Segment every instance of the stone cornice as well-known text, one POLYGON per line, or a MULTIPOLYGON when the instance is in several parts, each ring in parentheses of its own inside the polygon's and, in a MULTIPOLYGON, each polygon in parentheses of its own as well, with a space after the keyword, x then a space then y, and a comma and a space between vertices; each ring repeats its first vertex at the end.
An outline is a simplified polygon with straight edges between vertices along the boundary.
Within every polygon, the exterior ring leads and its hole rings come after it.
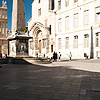
POLYGON ((32 19, 33 18, 30 18, 27 23, 29 23, 32 19))
POLYGON ((0 40, 7 40, 7 38, 0 38, 0 40))
POLYGON ((0 9, 7 10, 8 10, 8 9, 4 7, 0 7, 0 9))
POLYGON ((2 20, 6 20, 7 22, 8 18, 0 18, 1 22, 2 20))

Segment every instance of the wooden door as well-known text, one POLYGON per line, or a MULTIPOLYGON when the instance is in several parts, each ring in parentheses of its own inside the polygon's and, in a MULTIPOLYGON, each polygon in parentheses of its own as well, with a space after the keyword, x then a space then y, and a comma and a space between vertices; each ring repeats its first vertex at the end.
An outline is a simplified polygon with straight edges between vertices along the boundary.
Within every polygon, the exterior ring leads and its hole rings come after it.
POLYGON ((51 45, 51 52, 53 52, 53 45, 51 45))
POLYGON ((41 49, 42 45, 41 40, 39 40, 39 53, 41 53, 41 49))

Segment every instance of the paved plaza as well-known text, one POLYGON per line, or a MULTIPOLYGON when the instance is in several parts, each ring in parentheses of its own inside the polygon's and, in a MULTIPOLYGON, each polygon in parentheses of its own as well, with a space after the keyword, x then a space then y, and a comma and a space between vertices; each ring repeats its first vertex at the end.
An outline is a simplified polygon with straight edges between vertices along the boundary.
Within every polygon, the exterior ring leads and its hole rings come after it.
POLYGON ((0 65, 3 68, 0 68, 0 100, 100 100, 100 61, 99 59, 97 60, 76 60, 68 61, 64 60, 59 62, 55 62, 47 64, 35 63, 35 62, 32 64, 4 64, 0 65))

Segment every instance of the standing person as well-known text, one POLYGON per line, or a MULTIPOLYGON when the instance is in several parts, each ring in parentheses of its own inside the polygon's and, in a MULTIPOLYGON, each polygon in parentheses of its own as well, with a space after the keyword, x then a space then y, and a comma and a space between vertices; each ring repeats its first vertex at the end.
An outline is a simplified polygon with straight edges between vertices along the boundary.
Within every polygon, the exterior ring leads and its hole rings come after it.
POLYGON ((57 60, 57 53, 56 51, 55 56, 56 62, 57 60))
POLYGON ((59 51, 58 58, 59 56, 59 62, 61 59, 61 53, 59 51))
POLYGON ((69 56, 69 61, 71 61, 71 60, 72 55, 70 51, 69 56))
POLYGON ((99 60, 99 55, 97 51, 97 57, 99 60))
POLYGON ((45 58, 45 53, 44 56, 45 58))
POLYGON ((3 53, 2 58, 5 58, 5 53, 3 53))
POLYGON ((54 50, 53 56, 54 62, 56 59, 56 54, 54 50))

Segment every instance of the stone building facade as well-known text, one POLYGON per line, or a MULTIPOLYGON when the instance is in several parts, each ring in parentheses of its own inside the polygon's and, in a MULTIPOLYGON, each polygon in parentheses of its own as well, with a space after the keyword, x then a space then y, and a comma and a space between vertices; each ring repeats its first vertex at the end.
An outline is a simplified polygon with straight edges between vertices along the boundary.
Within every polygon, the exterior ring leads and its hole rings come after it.
POLYGON ((44 0, 34 0, 34 2, 32 4, 32 17, 28 22, 28 30, 30 31, 29 35, 33 37, 33 39, 30 39, 29 44, 29 55, 34 56, 36 56, 38 53, 38 56, 43 56, 45 53, 45 56, 52 56, 53 51, 55 51, 55 20, 56 16, 55 18, 54 7, 54 2, 53 0, 49 1, 50 0, 45 0, 45 3, 44 0))
POLYGON ((30 40, 30 46, 29 51, 30 49, 30 55, 35 56, 36 53, 42 53, 46 52, 47 55, 51 53, 52 51, 52 44, 53 46, 53 53, 54 51, 58 52, 56 53, 61 52, 62 56, 62 58, 66 58, 67 60, 69 52, 71 52, 74 59, 82 59, 85 57, 93 58, 97 58, 97 55, 100 56, 100 0, 45 0, 45 3, 44 0, 34 0, 34 1, 32 4, 32 17, 30 21, 29 19, 28 25, 30 33, 30 35, 34 38, 30 40), (50 33, 50 29, 48 32, 47 28, 51 25, 51 35, 50 33), (47 40, 48 38, 48 41, 46 41, 46 45, 44 48, 44 42, 45 38, 47 40), (52 3, 55 6, 53 7, 52 7, 52 3), (48 52, 46 51, 44 50, 48 50, 48 52), (54 9, 49 9, 52 8, 53 8, 54 9))
POLYGON ((6 1, 1 3, 3 4, 0 6, 0 53, 3 53, 8 54, 8 46, 7 33, 7 25, 8 21, 7 16, 7 8, 6 1))
POLYGON ((55 4, 56 3, 57 4, 56 7, 57 11, 56 18, 56 49, 58 53, 60 51, 62 53, 62 57, 66 58, 68 53, 71 52, 72 52, 73 58, 78 59, 83 59, 86 55, 90 58, 97 58, 97 53, 99 57, 100 55, 100 0, 59 0, 61 1, 56 0, 55 4))

